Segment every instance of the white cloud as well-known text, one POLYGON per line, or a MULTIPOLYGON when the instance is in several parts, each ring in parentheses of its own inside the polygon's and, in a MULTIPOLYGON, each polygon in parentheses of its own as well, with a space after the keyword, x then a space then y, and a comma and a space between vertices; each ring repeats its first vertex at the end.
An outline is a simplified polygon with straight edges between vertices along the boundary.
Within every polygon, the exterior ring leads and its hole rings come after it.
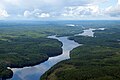
POLYGON ((24 17, 29 18, 43 18, 50 17, 50 14, 48 13, 42 12, 42 11, 38 9, 34 9, 33 11, 28 11, 28 10, 24 12, 24 17))
POLYGON ((44 18, 49 17, 50 17, 50 14, 46 13, 41 13, 38 17, 44 18))
POLYGON ((118 5, 120 5, 120 0, 118 0, 118 5))
POLYGON ((96 4, 96 5, 105 1, 109 1, 107 0, 0 0, 0 3, 3 4, 6 9, 10 10, 14 10, 15 11, 19 9, 23 10, 23 11, 27 9, 27 10, 30 9, 37 9, 35 8, 46 10, 44 9, 48 10, 52 10, 56 8, 57 8, 57 9, 66 7, 71 6, 80 6, 89 5, 96 4))
POLYGON ((118 1, 117 5, 113 6, 108 6, 110 7, 106 8, 105 13, 106 14, 112 17, 120 17, 120 0, 118 0, 118 1))
POLYGON ((31 12, 29 11, 25 11, 24 13, 24 17, 28 17, 31 16, 31 12))
POLYGON ((105 13, 111 16, 112 17, 120 17, 120 5, 118 5, 114 7, 109 7, 106 11, 105 13))
POLYGON ((119 7, 120 3, 120 0, 118 0, 118 3, 117 1, 116 6, 112 6, 115 5, 114 3, 112 4, 111 2, 113 1, 109 0, 0 0, 0 9, 2 9, 1 14, 0 12, 0 16, 4 16, 3 15, 6 17, 8 17, 10 14, 13 17, 18 18, 19 16, 19 19, 23 17, 23 19, 30 18, 46 18, 50 17, 51 19, 51 17, 56 19, 57 18, 63 17, 62 18, 67 17, 74 18, 72 17, 77 18, 86 17, 97 17, 102 15, 103 16, 108 16, 108 15, 113 17, 117 17, 120 18, 118 17, 120 14, 120 8, 119 10, 120 6, 119 7), (111 7, 106 8, 106 6, 110 5, 109 6, 111 5, 111 7), (107 4, 109 5, 104 5, 104 3, 107 4))
POLYGON ((92 15, 96 16, 96 15, 100 14, 100 12, 99 7, 95 5, 90 5, 92 6, 78 6, 66 7, 62 14, 60 15, 65 16, 75 17, 80 16, 80 17, 92 15))
POLYGON ((10 16, 7 12, 6 10, 2 9, 0 9, 0 17, 4 17, 2 18, 10 16))

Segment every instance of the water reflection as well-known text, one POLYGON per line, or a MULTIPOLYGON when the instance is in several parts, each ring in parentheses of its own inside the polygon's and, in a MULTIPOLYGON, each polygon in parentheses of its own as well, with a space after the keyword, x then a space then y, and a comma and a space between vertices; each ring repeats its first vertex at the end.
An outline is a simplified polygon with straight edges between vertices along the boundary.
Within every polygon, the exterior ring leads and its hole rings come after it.
POLYGON ((85 32, 75 35, 78 36, 78 35, 87 36, 94 37, 94 32, 92 31, 97 29, 95 29, 90 28, 85 30, 83 31, 85 32))

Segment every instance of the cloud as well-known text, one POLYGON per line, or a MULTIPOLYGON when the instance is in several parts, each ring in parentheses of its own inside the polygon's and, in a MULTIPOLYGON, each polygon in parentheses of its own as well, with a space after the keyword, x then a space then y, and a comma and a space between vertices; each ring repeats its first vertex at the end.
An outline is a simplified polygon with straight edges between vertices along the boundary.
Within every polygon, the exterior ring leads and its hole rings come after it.
POLYGON ((39 9, 43 10, 52 11, 55 9, 57 10, 58 9, 65 8, 63 7, 76 6, 83 6, 87 5, 98 4, 109 0, 11 0, 13 1, 9 0, 1 0, 0 3, 4 5, 3 6, 9 11, 14 10, 14 11, 18 11, 19 8, 19 11, 23 11, 27 10, 31 9, 29 10, 34 9, 39 9))
POLYGON ((118 5, 120 5, 120 0, 118 0, 118 5))
POLYGON ((98 6, 94 5, 90 6, 78 6, 66 7, 64 11, 61 15, 64 16, 77 17, 79 16, 80 17, 92 15, 96 16, 96 15, 100 14, 100 11, 98 6))
POLYGON ((117 7, 111 7, 107 9, 105 13, 110 16, 113 17, 120 17, 120 5, 115 6, 117 7))
POLYGON ((50 17, 50 14, 46 13, 42 13, 37 17, 43 18, 50 17))
POLYGON ((5 17, 9 17, 10 16, 7 12, 6 10, 2 9, 0 9, 0 17, 4 18, 5 17))
POLYGON ((106 14, 112 17, 120 17, 120 0, 118 0, 118 1, 117 5, 113 6, 108 6, 110 7, 106 8, 105 13, 106 14))
POLYGON ((50 14, 48 13, 42 12, 44 11, 37 9, 32 10, 34 11, 30 11, 26 10, 24 13, 24 17, 29 18, 45 18, 50 17, 50 14))
POLYGON ((77 18, 86 17, 92 16, 90 17, 95 17, 103 15, 103 17, 106 16, 118 17, 120 13, 119 4, 120 6, 120 0, 118 0, 118 4, 117 2, 115 7, 114 5, 116 4, 114 3, 114 4, 111 2, 116 2, 117 1, 112 0, 1 0, 0 3, 0 9, 2 9, 1 13, 0 14, 0 15, 4 16, 3 15, 9 18, 8 16, 13 17, 16 19, 18 18, 21 19, 19 18, 28 19, 26 18, 30 19, 35 18, 33 19, 38 18, 36 19, 42 18, 46 18, 51 19, 49 18, 54 18, 54 19, 62 17, 62 18, 67 17, 74 18, 72 17, 76 18, 75 17, 77 18), (107 6, 111 6, 113 7, 109 7, 107 6))

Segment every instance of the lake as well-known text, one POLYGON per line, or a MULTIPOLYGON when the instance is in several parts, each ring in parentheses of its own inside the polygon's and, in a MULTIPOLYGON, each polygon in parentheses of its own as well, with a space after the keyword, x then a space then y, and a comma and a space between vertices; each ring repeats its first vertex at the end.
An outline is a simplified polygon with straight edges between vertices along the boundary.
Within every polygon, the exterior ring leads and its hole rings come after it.
MULTIPOLYGON (((42 75, 53 66, 57 63, 63 60, 69 59, 70 58, 69 54, 70 56, 70 51, 74 48, 81 45, 82 44, 79 44, 73 41, 74 40, 69 40, 68 37, 60 37, 52 36, 48 36, 48 38, 52 38, 57 39, 63 43, 62 50, 63 48, 63 53, 61 55, 53 57, 51 57, 46 61, 42 63, 35 66, 20 68, 12 68, 13 73, 14 73, 12 78, 10 79, 7 80, 39 80, 42 75)), ((77 35, 80 35, 87 36, 85 35, 93 37, 94 33, 94 32, 92 31, 96 29, 86 29, 88 30, 84 30, 84 32, 80 34, 77 35)))

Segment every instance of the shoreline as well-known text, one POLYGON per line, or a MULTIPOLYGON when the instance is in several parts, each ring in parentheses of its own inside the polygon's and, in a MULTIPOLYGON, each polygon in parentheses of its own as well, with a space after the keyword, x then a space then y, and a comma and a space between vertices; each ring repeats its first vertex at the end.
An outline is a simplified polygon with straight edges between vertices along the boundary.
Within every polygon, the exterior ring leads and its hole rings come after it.
MULTIPOLYGON (((30 68, 44 63, 50 59, 62 55, 63 53, 59 54, 59 55, 55 55, 55 56, 49 57, 48 58, 38 63, 33 65, 23 66, 23 67, 15 67, 15 68, 10 68, 10 67, 7 67, 13 71, 13 74, 14 72, 18 71, 17 69, 21 69, 22 70, 23 68, 30 68)), ((48 38, 58 39, 59 40, 60 37, 57 37, 54 35, 53 36, 48 36, 48 38)), ((73 40, 71 40, 69 39, 69 36, 66 37, 68 40, 73 41, 73 40)), ((92 31, 96 29, 92 29, 90 28, 88 30, 92 30, 92 31)), ((84 31, 86 31, 86 30, 83 30, 83 33, 81 33, 82 34, 84 33, 84 31)), ((63 47, 63 44, 62 47, 63 47)), ((70 53, 69 54, 70 55, 70 53)), ((74 41, 75 42, 75 41, 74 41)), ((80 45, 80 44, 79 44, 80 45)), ((74 48, 75 48, 75 47, 74 48)), ((65 60, 66 60, 66 59, 65 60)))

